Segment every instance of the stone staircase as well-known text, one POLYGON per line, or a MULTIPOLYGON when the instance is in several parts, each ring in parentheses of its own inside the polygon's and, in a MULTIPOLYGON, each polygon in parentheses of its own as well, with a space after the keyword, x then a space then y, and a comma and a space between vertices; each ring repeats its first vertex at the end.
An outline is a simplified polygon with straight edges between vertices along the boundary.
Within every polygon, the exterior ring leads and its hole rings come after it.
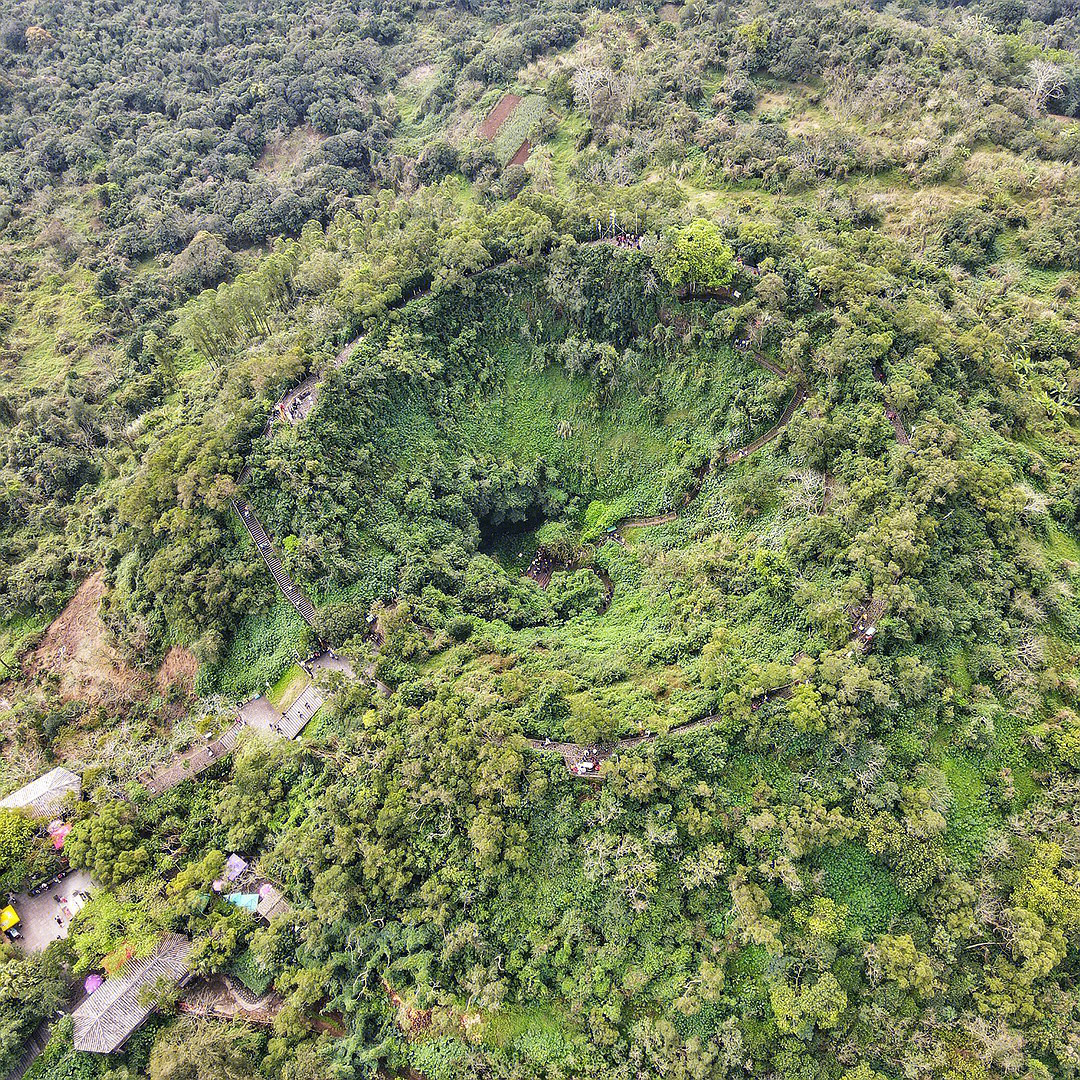
POLYGON ((185 780, 198 776, 235 749, 245 725, 242 719, 237 718, 218 738, 207 744, 195 746, 156 769, 148 769, 139 774, 138 778, 152 798, 170 790, 185 780))
POLYGON ((280 591, 310 626, 316 628, 316 611, 310 600, 289 577, 265 530, 252 509, 244 500, 238 498, 232 501, 233 508, 247 529, 280 591))
POLYGON ((292 739, 297 737, 318 710, 325 702, 325 694, 312 684, 307 686, 297 699, 284 714, 278 725, 278 731, 287 738, 292 739))

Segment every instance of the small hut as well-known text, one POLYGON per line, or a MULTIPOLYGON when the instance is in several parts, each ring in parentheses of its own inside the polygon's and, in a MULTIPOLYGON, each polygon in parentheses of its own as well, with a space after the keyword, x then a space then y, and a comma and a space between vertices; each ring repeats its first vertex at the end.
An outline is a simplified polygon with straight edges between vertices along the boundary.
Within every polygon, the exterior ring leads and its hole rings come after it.
POLYGON ((275 917, 282 914, 286 914, 292 910, 291 906, 280 890, 271 883, 264 883, 259 889, 258 895, 257 914, 268 923, 275 917))

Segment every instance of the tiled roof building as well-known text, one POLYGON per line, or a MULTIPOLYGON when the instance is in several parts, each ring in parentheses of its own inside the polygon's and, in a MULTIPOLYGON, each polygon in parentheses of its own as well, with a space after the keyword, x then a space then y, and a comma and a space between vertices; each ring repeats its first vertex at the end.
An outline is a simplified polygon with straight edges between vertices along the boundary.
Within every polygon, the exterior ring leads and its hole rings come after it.
POLYGON ((188 938, 175 934, 165 934, 150 955, 143 959, 128 961, 120 975, 108 979, 73 1012, 73 1043, 76 1050, 107 1055, 120 1049, 151 1013, 153 1007, 145 1002, 145 992, 162 979, 177 985, 183 983, 189 975, 188 957, 192 946, 188 938))

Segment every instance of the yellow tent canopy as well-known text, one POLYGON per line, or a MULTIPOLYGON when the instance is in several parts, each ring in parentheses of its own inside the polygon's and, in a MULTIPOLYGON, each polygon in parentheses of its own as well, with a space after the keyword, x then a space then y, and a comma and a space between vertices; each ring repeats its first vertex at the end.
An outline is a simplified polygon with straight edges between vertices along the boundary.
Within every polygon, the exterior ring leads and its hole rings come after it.
POLYGON ((6 932, 15 926, 20 923, 20 917, 13 907, 7 906, 0 910, 0 931, 6 932))

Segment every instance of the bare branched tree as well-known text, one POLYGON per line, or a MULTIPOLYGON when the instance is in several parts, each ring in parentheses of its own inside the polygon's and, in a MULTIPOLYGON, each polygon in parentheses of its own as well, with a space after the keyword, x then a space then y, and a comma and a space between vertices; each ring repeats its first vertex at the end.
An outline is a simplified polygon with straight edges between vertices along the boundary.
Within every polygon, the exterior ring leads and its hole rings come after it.
POLYGON ((1032 113, 1037 114, 1043 112, 1049 102, 1062 96, 1065 86, 1064 72, 1059 65, 1045 60, 1034 60, 1029 66, 1026 79, 1029 95, 1029 103, 1032 113))

